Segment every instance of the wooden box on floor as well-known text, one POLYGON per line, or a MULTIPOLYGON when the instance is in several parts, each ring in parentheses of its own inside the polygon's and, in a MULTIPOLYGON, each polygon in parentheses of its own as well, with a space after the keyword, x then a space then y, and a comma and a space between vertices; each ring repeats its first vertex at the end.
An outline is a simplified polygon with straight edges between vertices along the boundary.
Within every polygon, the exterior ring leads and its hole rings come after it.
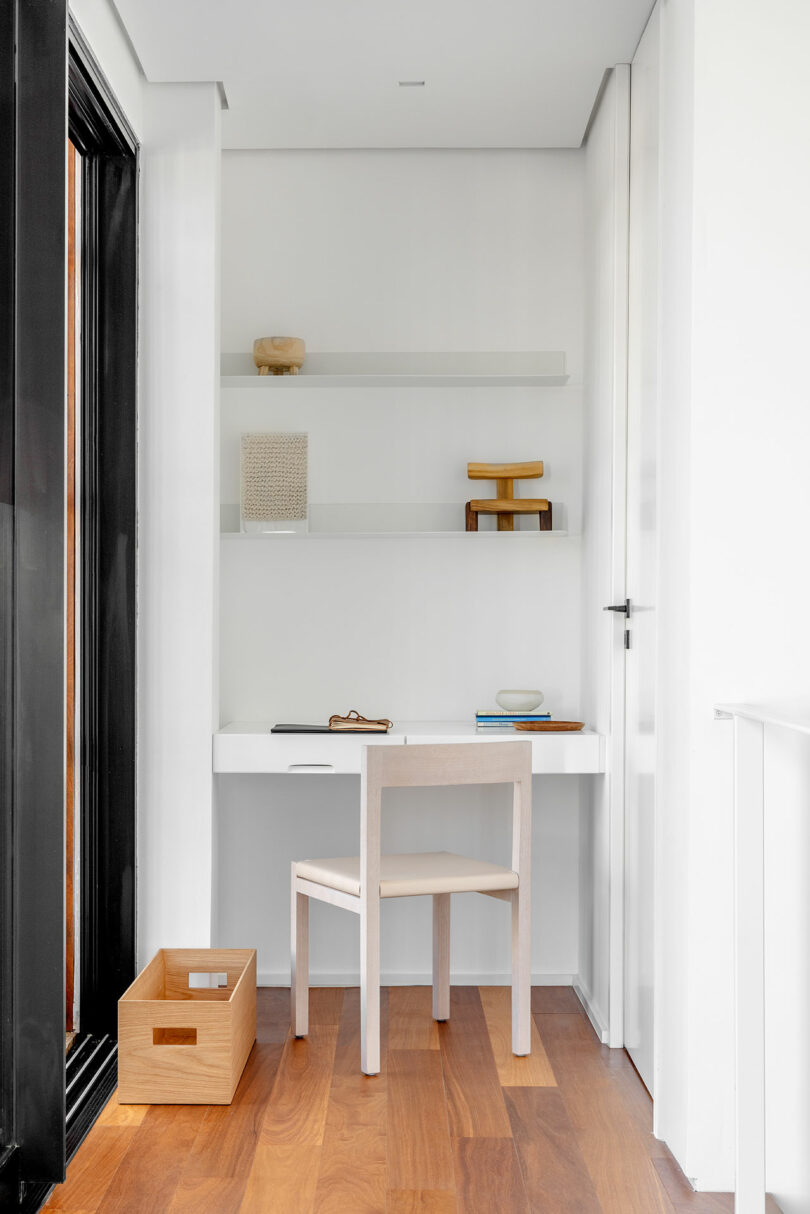
POLYGON ((118 1005, 119 1034, 118 1099, 123 1104, 230 1104, 256 1036, 256 951, 247 949, 161 949, 121 998, 118 1005), (216 985, 226 974, 227 985, 216 985))

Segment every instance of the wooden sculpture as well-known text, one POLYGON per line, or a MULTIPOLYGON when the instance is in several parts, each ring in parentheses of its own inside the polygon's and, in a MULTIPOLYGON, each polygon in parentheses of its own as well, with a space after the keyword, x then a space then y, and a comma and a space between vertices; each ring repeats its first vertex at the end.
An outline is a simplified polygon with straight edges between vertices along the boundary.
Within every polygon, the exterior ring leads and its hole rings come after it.
POLYGON ((468 478, 472 480, 495 480, 497 496, 493 499, 472 500, 466 503, 466 531, 478 531, 478 514, 493 514, 497 516, 497 530, 502 531, 513 531, 515 514, 538 514, 540 531, 552 531, 552 505, 547 499, 530 498, 520 499, 514 496, 514 480, 535 479, 543 476, 544 469, 543 460, 519 463, 492 464, 468 462, 468 478))
POLYGON ((287 373, 296 376, 305 356, 305 344, 302 339, 287 337, 267 337, 254 341, 253 356, 259 375, 279 375, 287 373))

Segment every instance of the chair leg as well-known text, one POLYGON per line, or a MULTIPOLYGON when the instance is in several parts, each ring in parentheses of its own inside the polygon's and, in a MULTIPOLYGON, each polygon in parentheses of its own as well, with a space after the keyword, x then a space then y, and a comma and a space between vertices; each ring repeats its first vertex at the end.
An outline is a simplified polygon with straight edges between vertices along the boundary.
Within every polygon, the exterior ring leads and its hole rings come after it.
POLYGON ((530 902, 519 887, 513 894, 512 901, 512 1052, 519 1057, 531 1053, 531 1011, 530 930, 530 902))
POLYGON ((308 1028, 309 978, 309 897, 296 891, 296 865, 293 861, 291 877, 291 1023, 293 1035, 297 1037, 307 1036, 308 1028))
POLYGON ((360 913, 361 959, 361 1070, 368 1075, 377 1075, 380 1070, 380 898, 370 897, 360 913))
POLYGON ((433 1018, 438 1021, 447 1021, 450 1016, 450 894, 433 894, 433 1018))

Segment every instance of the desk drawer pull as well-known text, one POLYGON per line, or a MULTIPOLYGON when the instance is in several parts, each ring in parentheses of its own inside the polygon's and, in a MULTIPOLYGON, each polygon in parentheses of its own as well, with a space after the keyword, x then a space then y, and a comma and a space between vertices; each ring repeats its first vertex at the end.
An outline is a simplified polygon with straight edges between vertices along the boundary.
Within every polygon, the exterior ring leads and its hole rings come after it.
POLYGON ((325 774, 334 773, 335 769, 333 764, 305 763, 293 763, 288 765, 287 771, 290 773, 309 774, 325 774))

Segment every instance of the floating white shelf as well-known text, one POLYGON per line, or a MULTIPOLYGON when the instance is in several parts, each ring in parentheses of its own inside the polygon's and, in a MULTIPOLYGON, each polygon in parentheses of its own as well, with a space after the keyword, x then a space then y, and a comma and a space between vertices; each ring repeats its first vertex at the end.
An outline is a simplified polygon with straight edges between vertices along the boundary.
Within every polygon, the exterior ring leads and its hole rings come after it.
POLYGON ((471 542, 499 539, 520 542, 567 535, 565 510, 562 504, 559 509, 559 529, 543 532, 539 530, 536 516, 517 520, 518 529, 513 532, 497 532, 492 519, 482 522, 482 531, 472 532, 463 531, 464 507, 457 502, 427 502, 321 503, 310 502, 309 507, 309 530, 305 532, 255 531, 241 532, 238 503, 226 503, 221 506, 220 527, 223 537, 249 541, 267 542, 297 540, 369 538, 460 538, 471 542))
POLYGON ((308 354, 304 365, 298 375, 259 376, 250 354, 223 354, 221 358, 221 387, 226 388, 249 388, 261 390, 344 387, 499 387, 506 386, 562 387, 568 383, 564 352, 433 352, 393 353, 341 352, 308 354))
POLYGON ((564 387, 568 382, 568 376, 496 375, 455 375, 439 376, 433 375, 309 374, 301 374, 294 376, 222 376, 221 389, 267 389, 272 390, 318 388, 465 387, 564 387))
POLYGON ((499 532, 493 531, 468 532, 459 530, 449 531, 432 531, 423 529, 414 531, 310 531, 306 533, 247 533, 231 531, 221 531, 222 538, 231 541, 261 542, 308 541, 324 539, 334 540, 361 539, 462 539, 467 543, 490 542, 535 542, 539 540, 565 537, 569 535, 568 530, 499 532))

